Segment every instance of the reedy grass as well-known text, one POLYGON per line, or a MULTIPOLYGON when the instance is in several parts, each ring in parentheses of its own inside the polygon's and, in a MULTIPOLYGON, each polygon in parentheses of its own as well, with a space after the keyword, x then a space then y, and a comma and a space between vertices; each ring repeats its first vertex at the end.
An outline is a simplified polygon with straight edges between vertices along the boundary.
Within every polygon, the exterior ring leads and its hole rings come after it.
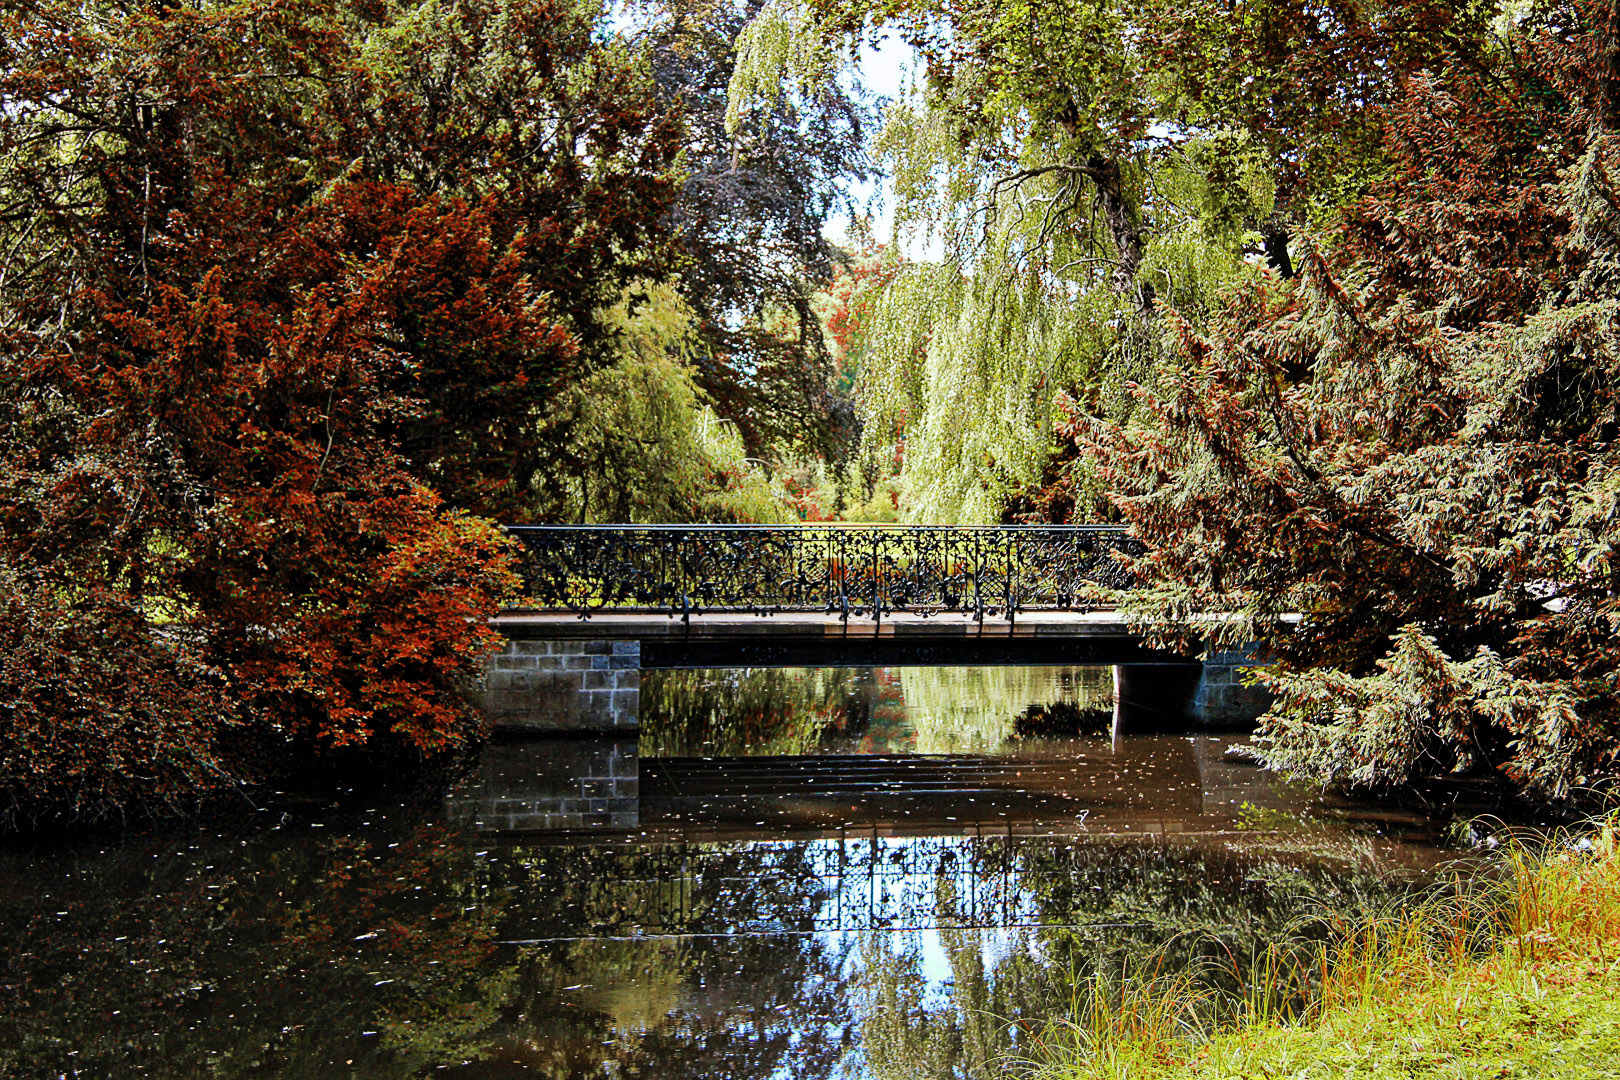
POLYGON ((1494 861, 1464 884, 1429 894, 1398 910, 1333 926, 1325 940, 1272 945, 1243 970, 1232 970, 1223 990, 1196 971, 1167 975, 1149 971, 1092 978, 1076 989, 1070 1016, 1034 1032, 1018 1065, 1036 1080, 1169 1080, 1183 1077, 1620 1076, 1620 818, 1613 817, 1584 831, 1507 844, 1494 861))

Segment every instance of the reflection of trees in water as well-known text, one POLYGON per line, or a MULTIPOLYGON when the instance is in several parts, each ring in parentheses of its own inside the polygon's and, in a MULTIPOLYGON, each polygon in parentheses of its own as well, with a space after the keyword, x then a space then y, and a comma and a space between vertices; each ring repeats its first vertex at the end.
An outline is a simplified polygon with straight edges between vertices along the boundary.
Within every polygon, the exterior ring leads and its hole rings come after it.
POLYGON ((815 938, 780 936, 697 940, 664 939, 539 945, 525 948, 518 962, 518 977, 482 1055, 485 1062, 521 1061, 524 1076, 563 1078, 604 1075, 752 1080, 778 1075, 812 1078, 831 1075, 846 1049, 843 1032, 828 1022, 841 1013, 840 954, 823 950, 815 938))
POLYGON ((641 751, 644 756, 725 756, 745 754, 802 754, 820 751, 914 750, 925 753, 991 752, 1024 733, 1072 733, 1105 724, 1112 707, 1112 672, 1106 667, 1006 667, 911 667, 892 669, 706 669, 645 672, 641 692, 641 751))
POLYGON ((1230 990, 1266 943, 1322 937, 1332 916, 1364 912, 1389 893, 1370 862, 1041 837, 871 839, 865 860, 817 841, 728 845, 467 849, 466 838, 432 825, 412 824, 341 838, 303 827, 177 849, 150 845, 73 860, 10 855, 0 865, 0 1076, 127 1075, 408 1077, 470 1060, 466 1074, 488 1080, 520 1067, 537 1076, 601 1075, 607 1062, 624 1076, 743 1077, 834 1075, 856 1028, 877 1076, 990 1076, 1009 1044, 1008 1021, 1064 1012, 1074 979, 1147 969, 1196 971, 1208 986, 1230 990), (954 981, 948 990, 928 989, 914 935, 867 933, 850 957, 851 935, 807 933, 850 910, 868 926, 972 918, 1041 924, 1018 930, 943 929, 938 940, 954 981), (495 946, 498 939, 574 938, 518 947, 495 946), (851 996, 861 1015, 846 1024, 851 996))
POLYGON ((482 873, 479 887, 503 899, 503 934, 520 938, 611 934, 618 939, 551 941, 521 947, 515 980, 483 1056, 489 1061, 521 1061, 529 1074, 556 1078, 602 1074, 608 1061, 624 1076, 736 1078, 829 1075, 844 1052, 844 1029, 828 1022, 841 1013, 844 948, 833 939, 807 934, 826 899, 825 885, 807 859, 807 845, 704 845, 696 860, 680 848, 541 848, 495 853, 482 873), (643 936, 667 931, 686 932, 680 937, 643 936))
MULTIPOLYGON (((929 987, 917 937, 876 933, 862 936, 855 987, 865 1055, 874 1077, 1001 1077, 1018 1029, 1029 1030, 1048 1017, 1068 1015, 1077 991, 1095 978, 1116 987, 1120 980, 1188 976, 1208 994, 1210 1009, 1227 1008, 1248 983, 1268 946, 1295 947, 1326 938, 1336 920, 1380 910, 1404 891, 1368 861, 1290 862, 1261 853, 1193 849, 1153 843, 1072 845, 1056 838, 1019 844, 1018 871, 1045 925, 1011 930, 939 930, 939 944, 951 970, 948 986, 929 987)), ((943 909, 956 903, 951 882, 941 878, 937 898, 943 909)), ((1303 984, 1280 988, 1279 999, 1309 995, 1317 988, 1303 984)))
POLYGON ((801 934, 562 941, 513 949, 494 942, 515 937, 632 934, 659 912, 687 912, 694 924, 718 929, 761 925, 761 911, 782 931, 806 930, 825 900, 823 883, 806 865, 803 845, 712 848, 701 872, 673 880, 653 872, 647 851, 596 848, 472 851, 458 834, 423 825, 351 839, 289 828, 235 843, 215 842, 177 851, 156 846, 92 856, 66 868, 18 856, 0 866, 0 1076, 409 1077, 471 1061, 467 1072, 488 1079, 516 1060, 543 1076, 600 1075, 602 1061, 617 1061, 626 1076, 765 1077, 786 1069, 807 1077, 829 1072, 843 1051, 841 970, 846 955, 838 940, 801 934))
POLYGON ((804 754, 817 749, 825 731, 864 726, 869 720, 873 675, 869 669, 775 669, 726 669, 658 670, 644 672, 641 686, 640 751, 643 756, 726 756, 742 754, 804 754))
POLYGON ((72 859, 13 856, 0 865, 0 1076, 104 1076, 405 1077, 455 1054, 493 1020, 503 972, 490 962, 497 909, 464 905, 455 894, 471 873, 471 856, 436 827, 421 826, 370 840, 275 832, 235 842, 207 841, 178 851, 142 845, 72 859))
POLYGON ((861 1024, 861 1044, 871 1075, 882 1080, 995 1079, 1006 1075, 1006 1054, 1013 1046, 1011 1027, 1020 1017, 1047 1017, 1067 999, 1069 991, 1060 968, 1046 960, 1032 931, 940 930, 939 944, 949 965, 950 983, 945 989, 931 988, 924 977, 922 953, 915 939, 878 933, 863 935, 859 955, 860 971, 854 993, 861 1024))
POLYGON ((935 754, 993 752, 1024 730, 1042 731, 1058 725, 1051 723, 1072 717, 1071 724, 1083 727, 1088 714, 1111 714, 1113 693, 1112 669, 1105 667, 990 667, 909 667, 898 670, 908 713, 917 735, 917 751, 935 754))

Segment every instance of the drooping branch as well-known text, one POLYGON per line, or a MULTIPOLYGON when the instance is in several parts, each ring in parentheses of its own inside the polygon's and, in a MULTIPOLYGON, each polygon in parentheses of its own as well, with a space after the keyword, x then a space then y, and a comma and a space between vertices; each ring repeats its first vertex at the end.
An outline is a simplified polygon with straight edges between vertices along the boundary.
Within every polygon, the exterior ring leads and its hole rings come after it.
POLYGON ((1114 248, 1111 277, 1113 286, 1120 295, 1130 298, 1144 317, 1150 316, 1155 308, 1156 292, 1151 284, 1138 280, 1145 244, 1140 216, 1125 192, 1124 171, 1118 158, 1093 155, 1085 163, 1061 162, 1021 169, 996 180, 991 185, 992 194, 1017 187, 1040 177, 1057 173, 1090 181, 1093 188, 1093 202, 1107 229, 1114 248))

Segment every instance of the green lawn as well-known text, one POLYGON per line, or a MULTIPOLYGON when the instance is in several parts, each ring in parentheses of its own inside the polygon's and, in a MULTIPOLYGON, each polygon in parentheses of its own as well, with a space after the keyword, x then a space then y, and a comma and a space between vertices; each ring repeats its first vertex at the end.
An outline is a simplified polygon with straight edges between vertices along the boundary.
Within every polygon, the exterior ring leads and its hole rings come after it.
POLYGON ((1482 895, 1433 901, 1402 914, 1354 928, 1308 961, 1321 970, 1321 996, 1301 1018, 1278 1020, 1262 1005, 1240 1010, 1248 1019, 1212 1030, 1200 1021, 1200 1001, 1175 989, 1144 992, 1048 1030, 1036 1050, 1036 1074, 1040 1080, 1214 1078, 1282 1080, 1529 1077, 1620 1078, 1620 860, 1612 823, 1595 834, 1589 854, 1550 845, 1541 852, 1510 851, 1503 881, 1482 895))

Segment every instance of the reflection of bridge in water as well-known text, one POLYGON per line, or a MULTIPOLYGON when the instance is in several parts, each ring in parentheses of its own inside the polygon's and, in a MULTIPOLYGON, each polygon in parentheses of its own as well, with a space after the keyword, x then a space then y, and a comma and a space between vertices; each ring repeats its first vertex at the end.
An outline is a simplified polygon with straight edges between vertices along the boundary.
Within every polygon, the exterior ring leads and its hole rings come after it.
MULTIPOLYGON (((1204 851, 1252 849, 1272 842, 1242 826, 1259 811, 1281 818, 1310 804, 1278 787, 1257 767, 1230 758, 1226 737, 1158 737, 1058 740, 1063 746, 1019 748, 1005 755, 642 759, 636 810, 604 821, 588 798, 613 764, 635 760, 629 739, 553 739, 496 744, 450 804, 452 817, 476 828, 510 858, 532 862, 536 880, 590 881, 589 917, 564 931, 564 938, 775 935, 884 930, 1089 925, 1100 897, 1092 891, 1100 866, 1130 864, 1119 846, 1157 850, 1165 844, 1204 851)), ((1356 861, 1368 853, 1341 840, 1323 856, 1356 861)), ((536 924, 532 937, 512 926, 515 940, 554 939, 558 931, 536 924)))
POLYGON ((705 842, 867 831, 882 835, 958 834, 983 830, 1011 834, 1162 835, 1208 828, 1207 814, 1233 814, 1243 802, 1262 807, 1278 798, 1260 770, 1225 754, 1233 740, 1209 736, 1061 739, 1047 749, 1038 740, 1000 755, 831 755, 640 759, 634 737, 599 736, 498 742, 490 746, 452 804, 458 818, 491 835, 556 834, 551 841, 612 842, 617 839, 705 842))

